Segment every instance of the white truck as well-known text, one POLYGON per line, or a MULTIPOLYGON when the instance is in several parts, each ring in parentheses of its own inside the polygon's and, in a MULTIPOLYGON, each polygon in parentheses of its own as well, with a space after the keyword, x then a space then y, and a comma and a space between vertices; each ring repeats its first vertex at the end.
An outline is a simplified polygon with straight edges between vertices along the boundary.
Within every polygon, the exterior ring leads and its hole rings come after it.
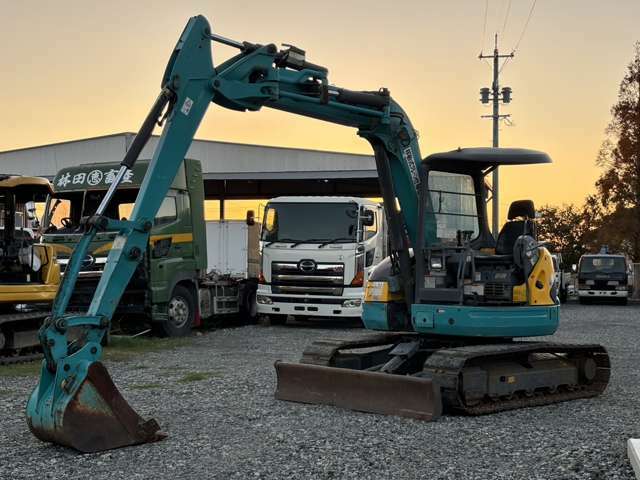
POLYGON ((309 317, 332 317, 361 318, 364 290, 369 273, 387 254, 387 236, 385 219, 382 205, 370 200, 354 197, 332 197, 288 196, 274 198, 268 202, 264 210, 260 242, 261 252, 261 271, 258 278, 257 303, 257 313, 262 316, 268 316, 272 324, 285 323, 288 316, 309 317))

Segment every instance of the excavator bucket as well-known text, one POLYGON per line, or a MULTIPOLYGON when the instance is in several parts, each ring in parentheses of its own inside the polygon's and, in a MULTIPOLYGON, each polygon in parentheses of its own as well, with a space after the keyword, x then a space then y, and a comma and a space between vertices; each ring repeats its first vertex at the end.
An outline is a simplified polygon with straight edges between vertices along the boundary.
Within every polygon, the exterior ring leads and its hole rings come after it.
POLYGON ((388 415, 395 415, 429 421, 437 419, 442 414, 442 403, 439 388, 431 379, 358 370, 305 364, 279 362, 275 363, 277 375, 277 389, 275 395, 277 399, 304 403, 329 405, 359 411, 388 415))
POLYGON ((103 364, 99 362, 92 362, 87 370, 86 376, 72 395, 53 395, 53 383, 47 392, 38 400, 38 388, 34 391, 27 407, 27 414, 30 431, 39 439, 71 447, 83 453, 89 453, 157 441, 166 437, 154 419, 144 420, 131 408, 116 387, 103 364))

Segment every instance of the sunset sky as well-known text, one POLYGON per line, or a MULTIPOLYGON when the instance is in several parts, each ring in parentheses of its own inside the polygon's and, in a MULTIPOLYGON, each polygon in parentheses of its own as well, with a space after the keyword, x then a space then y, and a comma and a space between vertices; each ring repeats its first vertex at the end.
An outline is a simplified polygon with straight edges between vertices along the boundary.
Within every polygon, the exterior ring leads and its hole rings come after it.
MULTIPOLYGON (((491 67, 476 58, 481 50, 491 54, 493 33, 499 31, 501 52, 508 53, 516 44, 532 4, 530 0, 490 0, 483 39, 485 0, 452 1, 398 0, 391 2, 361 1, 185 1, 20 1, 2 0, 0 23, 3 71, 0 93, 0 151, 124 131, 136 131, 155 98, 166 62, 188 17, 201 13, 209 19, 215 32, 232 38, 262 43, 292 43, 306 50, 309 61, 329 67, 331 83, 350 89, 376 89, 385 85, 409 114, 420 133, 422 155, 463 146, 482 146, 491 144, 491 121, 479 118, 490 110, 479 103, 479 88, 491 85, 491 67)), ((514 60, 503 69, 501 84, 513 88, 513 103, 501 112, 511 114, 514 126, 501 128, 501 146, 529 147, 548 151, 555 165, 504 169, 501 202, 505 207, 513 199, 531 197, 538 203, 582 202, 598 175, 595 161, 626 66, 631 59, 634 41, 640 40, 640 0, 538 0, 514 60)), ((197 135, 205 139, 364 153, 370 153, 369 146, 350 129, 273 111, 244 114, 211 107, 197 135)), ((234 51, 215 44, 214 63, 219 63, 234 51)))

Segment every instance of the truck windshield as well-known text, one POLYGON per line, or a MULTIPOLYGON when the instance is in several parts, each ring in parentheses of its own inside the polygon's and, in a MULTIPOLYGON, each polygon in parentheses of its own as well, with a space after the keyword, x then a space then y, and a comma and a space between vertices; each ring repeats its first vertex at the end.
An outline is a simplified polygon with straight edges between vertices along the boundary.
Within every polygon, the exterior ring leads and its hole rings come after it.
POLYGON ((448 241, 456 240, 458 231, 472 231, 471 238, 475 238, 479 233, 479 227, 476 197, 473 179, 468 175, 436 171, 429 171, 428 186, 430 194, 431 208, 436 218, 438 239, 448 241))
POLYGON ((263 216, 262 240, 268 242, 279 242, 277 241, 320 243, 336 239, 336 243, 355 242, 358 228, 358 206, 354 203, 285 203, 275 202, 267 205, 263 216))
POLYGON ((624 257, 614 256, 598 256, 594 257, 583 257, 580 262, 580 273, 625 273, 626 265, 624 257))
MULTIPOLYGON (((71 191, 57 193, 51 198, 45 217, 48 223, 44 233, 74 233, 78 228, 82 217, 93 215, 96 210, 106 191, 71 191)), ((129 216, 138 191, 137 189, 122 189, 115 194, 105 214, 110 218, 121 219, 129 216)))

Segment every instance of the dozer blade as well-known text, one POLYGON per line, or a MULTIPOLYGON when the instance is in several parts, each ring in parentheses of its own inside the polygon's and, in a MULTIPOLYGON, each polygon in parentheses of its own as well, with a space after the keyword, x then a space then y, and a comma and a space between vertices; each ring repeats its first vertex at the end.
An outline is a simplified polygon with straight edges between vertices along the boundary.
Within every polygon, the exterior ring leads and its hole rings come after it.
POLYGON ((44 403, 52 406, 37 415, 33 415, 31 404, 37 394, 36 389, 29 403, 27 416, 30 429, 35 436, 42 440, 71 447, 81 452, 88 453, 157 441, 166 437, 154 419, 144 420, 131 408, 116 387, 103 364, 99 362, 93 362, 89 367, 85 378, 71 398, 62 396, 52 400, 47 394, 44 403))
POLYGON ((277 361, 275 365, 277 376, 277 389, 275 395, 277 399, 304 403, 329 405, 359 411, 388 415, 394 415, 430 421, 438 418, 442 412, 442 403, 439 387, 430 379, 341 368, 283 362, 277 361))

